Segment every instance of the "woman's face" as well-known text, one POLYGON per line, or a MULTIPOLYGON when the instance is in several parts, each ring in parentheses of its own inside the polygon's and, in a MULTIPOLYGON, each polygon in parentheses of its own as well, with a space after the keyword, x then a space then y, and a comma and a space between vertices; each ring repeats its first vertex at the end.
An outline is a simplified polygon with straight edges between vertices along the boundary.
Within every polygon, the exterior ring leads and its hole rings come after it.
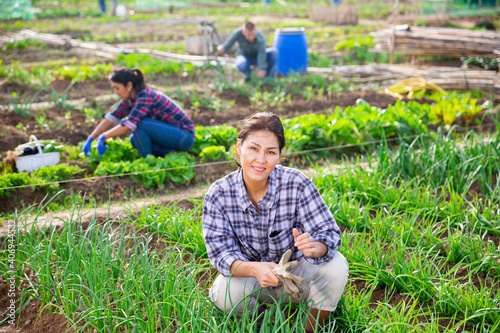
POLYGON ((126 101, 129 97, 131 89, 131 87, 129 88, 128 86, 132 86, 132 82, 128 82, 127 86, 124 85, 123 84, 111 81, 112 89, 113 89, 113 93, 120 97, 122 100, 126 101))
POLYGON ((262 131, 251 132, 242 143, 240 139, 237 140, 237 153, 240 158, 240 163, 243 171, 244 179, 247 184, 252 183, 267 182, 269 176, 279 161, 280 159, 278 136, 271 132, 262 130, 262 131))

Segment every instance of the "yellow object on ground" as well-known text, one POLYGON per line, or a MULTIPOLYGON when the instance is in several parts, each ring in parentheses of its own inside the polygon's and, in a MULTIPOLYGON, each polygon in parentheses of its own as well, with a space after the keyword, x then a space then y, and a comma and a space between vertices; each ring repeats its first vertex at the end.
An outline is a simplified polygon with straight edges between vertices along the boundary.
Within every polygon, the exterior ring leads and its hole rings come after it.
POLYGON ((400 81, 385 89, 384 88, 384 93, 385 93, 400 99, 404 98, 402 94, 408 94, 406 98, 412 98, 414 92, 420 90, 432 89, 436 91, 445 92, 442 88, 437 85, 433 83, 427 82, 424 78, 418 77, 413 77, 400 81))

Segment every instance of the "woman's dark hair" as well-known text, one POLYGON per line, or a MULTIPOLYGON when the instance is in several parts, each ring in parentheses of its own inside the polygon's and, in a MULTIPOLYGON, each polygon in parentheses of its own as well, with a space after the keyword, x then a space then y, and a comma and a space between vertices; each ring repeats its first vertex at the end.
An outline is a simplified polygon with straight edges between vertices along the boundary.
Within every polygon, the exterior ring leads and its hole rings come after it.
POLYGON ((146 86, 142 72, 136 68, 132 70, 125 68, 116 71, 111 75, 110 80, 114 82, 122 84, 125 86, 131 81, 134 91, 139 92, 145 88, 146 86))
MULTIPOLYGON (((251 115, 241 121, 240 125, 240 129, 238 135, 238 139, 240 139, 240 143, 243 143, 250 134, 254 132, 261 131, 267 131, 275 134, 278 140, 279 148, 280 155, 282 151, 286 144, 283 125, 279 117, 271 112, 260 112, 251 115)), ((239 157, 238 155, 235 160, 239 167, 240 166, 238 161, 239 157)))

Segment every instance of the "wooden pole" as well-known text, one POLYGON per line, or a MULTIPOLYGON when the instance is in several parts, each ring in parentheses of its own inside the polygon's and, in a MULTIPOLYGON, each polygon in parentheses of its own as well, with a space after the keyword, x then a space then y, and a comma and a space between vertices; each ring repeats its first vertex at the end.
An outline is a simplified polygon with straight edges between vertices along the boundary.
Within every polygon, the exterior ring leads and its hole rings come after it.
POLYGON ((419 0, 415 0, 415 16, 414 25, 416 26, 418 23, 418 19, 420 14, 419 5, 419 0))
POLYGON ((390 42, 390 56, 389 63, 392 64, 393 64, 394 53, 395 43, 396 35, 395 30, 393 30, 393 34, 392 38, 390 42))
POLYGON ((392 10, 393 20, 393 24, 397 24, 398 22, 398 14, 399 0, 394 0, 393 8, 392 10))

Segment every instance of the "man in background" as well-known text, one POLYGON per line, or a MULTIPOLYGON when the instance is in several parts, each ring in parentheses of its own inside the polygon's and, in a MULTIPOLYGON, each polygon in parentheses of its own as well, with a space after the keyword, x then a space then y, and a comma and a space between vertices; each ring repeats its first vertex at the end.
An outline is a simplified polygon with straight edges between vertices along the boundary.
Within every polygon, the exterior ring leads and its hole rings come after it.
POLYGON ((243 26, 234 30, 226 42, 218 46, 219 54, 223 54, 227 56, 227 52, 231 49, 235 42, 238 42, 239 46, 236 59, 236 65, 238 69, 242 74, 245 81, 250 79, 252 72, 252 67, 257 66, 256 76, 260 78, 275 76, 278 55, 278 51, 275 47, 266 48, 266 44, 265 39, 262 34, 258 31, 254 23, 250 22, 246 22, 243 26))
MULTIPOLYGON (((106 15, 106 0, 99 0, 99 6, 103 15, 106 15)), ((113 0, 112 4, 111 15, 115 16, 116 15, 117 1, 118 0, 113 0)))

